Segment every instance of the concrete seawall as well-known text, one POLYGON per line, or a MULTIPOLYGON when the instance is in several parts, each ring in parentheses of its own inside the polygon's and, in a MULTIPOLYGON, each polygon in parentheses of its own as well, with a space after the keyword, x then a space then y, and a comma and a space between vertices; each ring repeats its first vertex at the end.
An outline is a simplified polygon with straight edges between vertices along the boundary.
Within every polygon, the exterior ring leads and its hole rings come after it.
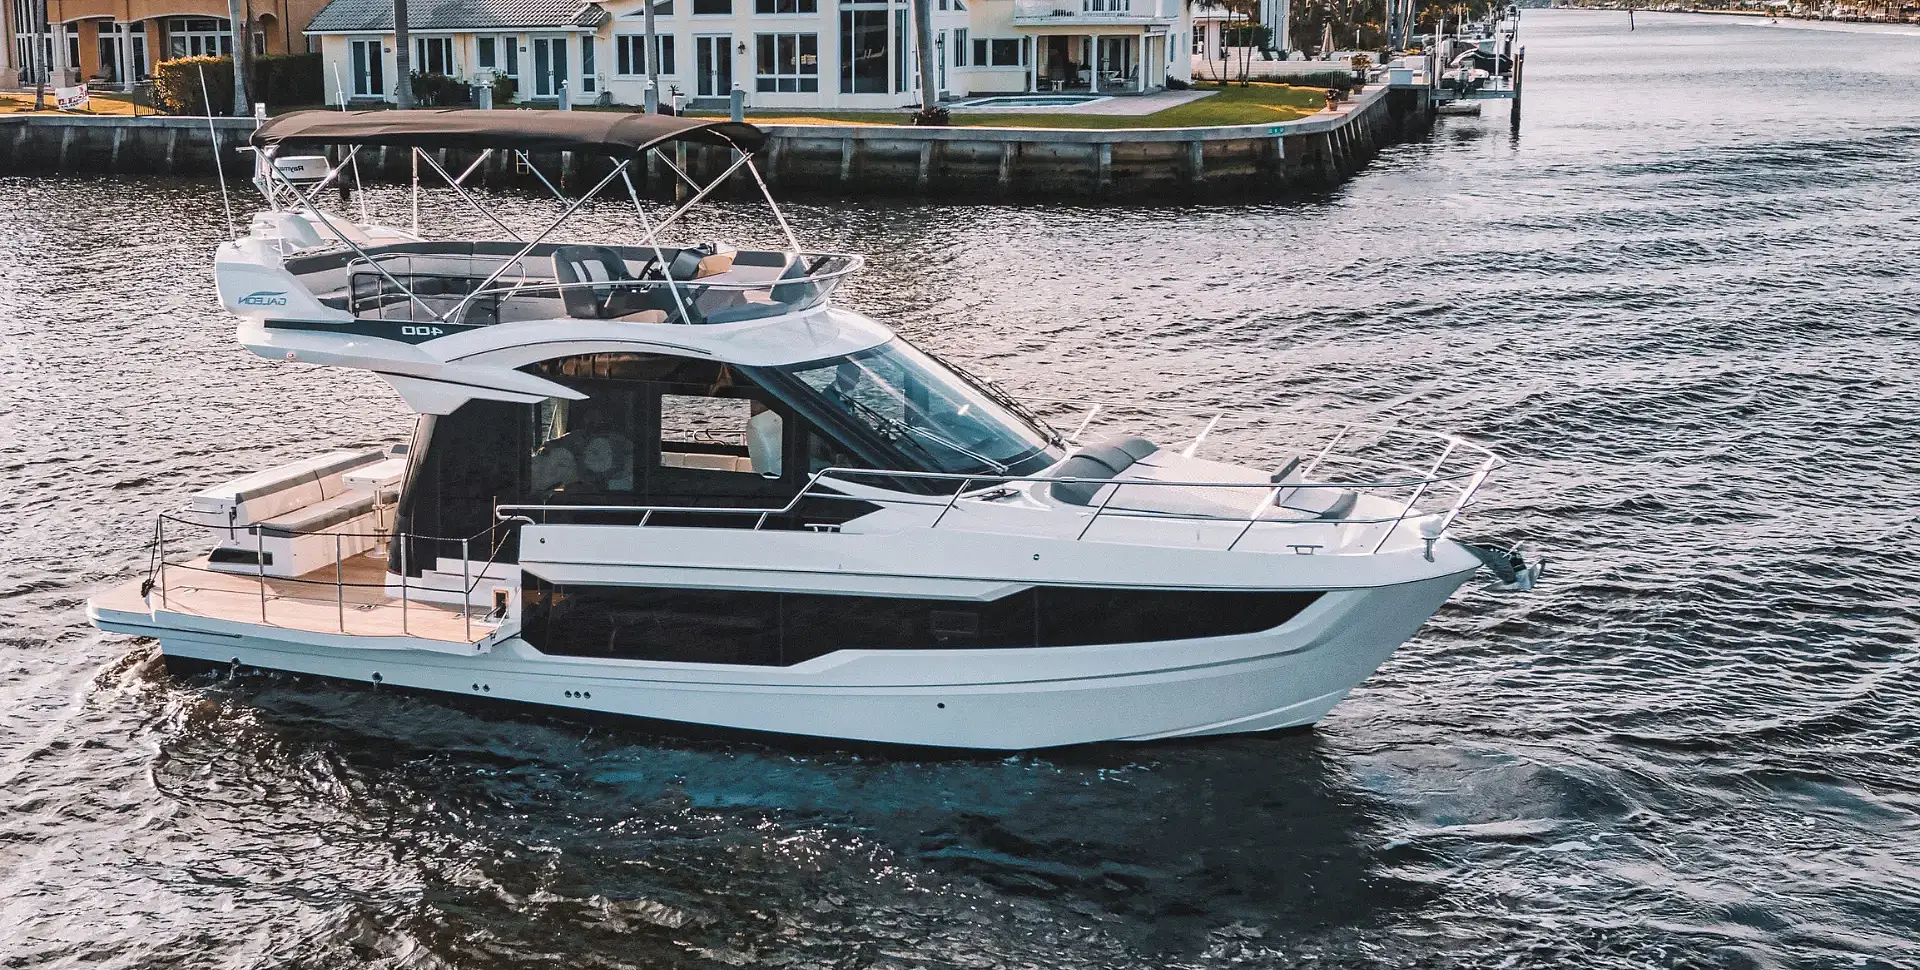
MULTIPOLYGON (((1423 91, 1373 86, 1361 91, 1340 110, 1275 124, 1197 128, 1115 130, 772 125, 758 163, 769 182, 783 195, 920 196, 955 199, 1029 198, 1116 199, 1280 196, 1334 186, 1359 169, 1384 146, 1425 132, 1432 116, 1423 91)), ((251 119, 213 119, 177 117, 14 116, 0 119, 0 174, 214 174, 215 139, 231 179, 251 173, 252 156, 238 151, 255 125, 251 119)), ((573 188, 608 171, 608 160, 567 153, 534 160, 573 188)), ((410 174, 409 153, 402 149, 366 149, 360 155, 361 175, 368 179, 405 180, 410 174)), ((509 157, 497 153, 475 178, 485 185, 538 184, 509 157)), ((696 176, 713 177, 731 160, 727 150, 689 146, 687 162, 696 176)), ((644 173, 649 194, 671 192, 672 175, 656 163, 644 173)), ((443 167, 460 172, 475 157, 472 152, 436 152, 443 167)))

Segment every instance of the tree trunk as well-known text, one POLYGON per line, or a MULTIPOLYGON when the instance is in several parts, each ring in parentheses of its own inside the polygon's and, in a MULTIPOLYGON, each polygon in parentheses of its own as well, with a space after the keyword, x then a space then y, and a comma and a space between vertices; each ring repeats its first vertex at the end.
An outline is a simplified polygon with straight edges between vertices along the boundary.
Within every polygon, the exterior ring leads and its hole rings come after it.
POLYGON ((656 0, 644 0, 644 55, 647 84, 644 96, 644 107, 647 113, 657 113, 659 102, 659 43, 656 27, 656 0))
POLYGON ((938 93, 936 75, 937 65, 935 58, 931 17, 933 6, 932 0, 914 0, 913 13, 915 24, 915 42, 919 63, 919 83, 922 99, 922 114, 930 117, 938 102, 938 93))
POLYGON ((403 109, 415 107, 411 79, 411 45, 408 23, 409 18, 407 0, 394 0, 394 42, 396 82, 395 87, 397 106, 403 109))
POLYGON ((229 23, 233 38, 232 60, 234 75, 234 87, 233 116, 244 117, 252 114, 247 83, 248 67, 251 61, 251 24, 245 8, 245 0, 228 0, 229 23))

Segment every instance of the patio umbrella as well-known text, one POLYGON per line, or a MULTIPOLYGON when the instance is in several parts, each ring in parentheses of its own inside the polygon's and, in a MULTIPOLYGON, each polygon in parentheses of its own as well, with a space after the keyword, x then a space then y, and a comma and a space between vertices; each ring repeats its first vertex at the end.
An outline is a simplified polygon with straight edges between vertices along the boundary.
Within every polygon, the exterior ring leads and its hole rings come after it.
POLYGON ((1334 44, 1331 23, 1329 22, 1324 25, 1323 31, 1323 35, 1320 46, 1320 55, 1323 59, 1329 55, 1334 49, 1334 44))

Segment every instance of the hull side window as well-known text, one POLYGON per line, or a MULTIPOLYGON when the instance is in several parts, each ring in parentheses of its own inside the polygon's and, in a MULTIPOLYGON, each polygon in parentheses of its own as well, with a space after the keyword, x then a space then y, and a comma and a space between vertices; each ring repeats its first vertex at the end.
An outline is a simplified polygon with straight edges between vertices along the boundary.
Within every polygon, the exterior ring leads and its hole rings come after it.
POLYGON ((660 661, 785 666, 842 650, 906 650, 1052 647, 1160 641, 1257 633, 1285 624, 1316 599, 1318 593, 1274 591, 1193 591, 1035 587, 989 602, 838 595, 549 584, 529 574, 525 579, 522 637, 546 654, 660 661))

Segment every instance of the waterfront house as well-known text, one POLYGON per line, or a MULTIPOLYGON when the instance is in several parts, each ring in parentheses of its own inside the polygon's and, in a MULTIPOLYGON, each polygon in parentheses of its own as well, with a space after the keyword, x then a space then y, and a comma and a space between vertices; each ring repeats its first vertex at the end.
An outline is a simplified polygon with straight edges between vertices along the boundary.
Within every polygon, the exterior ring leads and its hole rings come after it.
MULTIPOLYGON (((413 69, 480 83, 511 76, 520 101, 588 103, 644 104, 648 60, 656 59, 662 101, 680 98, 697 107, 723 107, 736 86, 754 108, 892 110, 919 103, 910 3, 900 0, 653 0, 658 50, 646 49, 644 0, 439 0, 417 0, 409 9, 413 69)), ((944 100, 1027 92, 1136 93, 1163 89, 1169 78, 1190 78, 1191 24, 1186 0, 934 0, 933 23, 939 89, 944 100)), ((326 60, 329 102, 393 99, 392 4, 380 0, 331 0, 307 30, 326 60)))
MULTIPOLYGON (((150 75, 153 64, 172 57, 231 53, 234 41, 227 0, 7 0, 8 10, 0 31, 6 35, 0 50, 0 88, 47 82, 63 84, 81 81, 121 88, 150 75)), ((306 27, 324 0, 245 0, 253 22, 251 42, 256 53, 294 53, 307 51, 306 27)))
POLYGON ((1251 19, 1237 12, 1230 14, 1224 6, 1204 0, 1195 0, 1192 13, 1193 59, 1203 61, 1227 61, 1239 52, 1233 42, 1241 39, 1233 34, 1253 23, 1264 25, 1269 31, 1264 49, 1252 56, 1261 58, 1267 50, 1286 53, 1291 47, 1289 25, 1292 0, 1260 0, 1251 19))

